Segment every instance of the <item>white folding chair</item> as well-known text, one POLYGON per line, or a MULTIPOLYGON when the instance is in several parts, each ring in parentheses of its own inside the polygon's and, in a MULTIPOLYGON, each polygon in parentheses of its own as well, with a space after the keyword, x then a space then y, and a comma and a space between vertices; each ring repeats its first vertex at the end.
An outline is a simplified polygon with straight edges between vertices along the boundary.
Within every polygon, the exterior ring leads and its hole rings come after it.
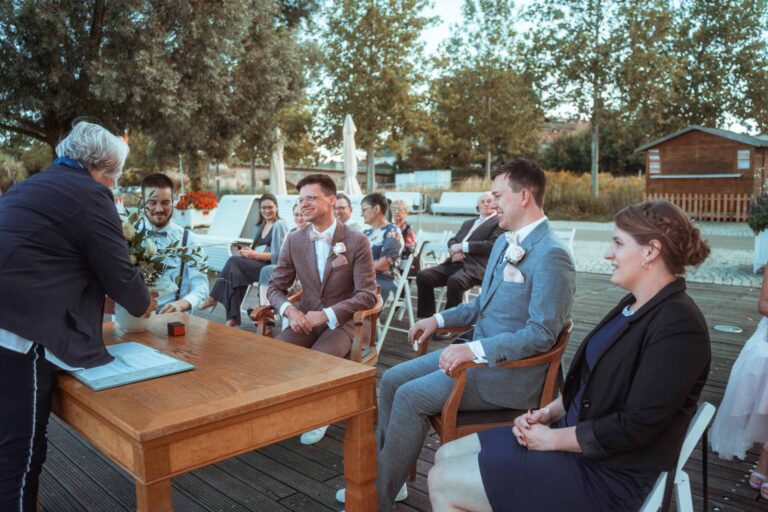
MULTIPOLYGON (((703 402, 699 406, 689 425, 678 459, 673 482, 676 498, 677 512, 693 512, 693 505, 689 478, 683 468, 700 438, 702 438, 702 466, 703 474, 704 506, 703 510, 707 510, 707 455, 708 445, 706 432, 716 410, 715 406, 709 403, 703 402)), ((667 485, 668 472, 662 472, 659 476, 639 512, 655 512, 664 506, 666 483, 667 485)))
POLYGON ((386 334, 390 329, 399 332, 409 332, 405 329, 391 327, 391 323, 397 310, 401 308, 401 316, 403 310, 407 311, 409 318, 409 325, 411 326, 415 323, 412 300, 408 278, 408 274, 413 263, 425 242, 417 240, 416 246, 410 256, 404 260, 401 266, 401 276, 398 278, 396 291, 388 298, 387 304, 391 304, 383 326, 379 325, 376 346, 378 352, 380 353, 384 340, 386 334))

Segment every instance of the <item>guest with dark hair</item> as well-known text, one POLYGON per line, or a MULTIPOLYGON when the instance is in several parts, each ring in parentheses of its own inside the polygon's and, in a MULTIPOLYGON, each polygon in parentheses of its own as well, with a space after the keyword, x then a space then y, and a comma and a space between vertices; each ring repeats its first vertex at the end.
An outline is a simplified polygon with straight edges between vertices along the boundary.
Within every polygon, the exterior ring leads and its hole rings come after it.
POLYGON ((227 325, 237 326, 241 323, 240 306, 245 295, 248 285, 259 281, 260 273, 265 266, 277 263, 283 242, 288 230, 287 223, 279 218, 277 198, 272 194, 265 194, 261 197, 260 204, 261 221, 256 225, 252 243, 250 247, 242 247, 238 250, 239 254, 228 259, 208 298, 199 308, 203 309, 214 307, 218 303, 223 303, 226 309, 227 325))
MULTIPOLYGON (((267 291, 269 285, 274 271, 277 266, 278 265, 273 263, 262 268, 259 278, 259 287, 260 297, 259 304, 264 305, 268 304, 267 291)), ((297 202, 293 207, 293 215, 296 226, 288 232, 291 233, 302 229, 308 225, 306 218, 302 214, 300 205, 297 202)), ((294 293, 300 289, 300 282, 292 287, 290 292, 294 293)))
MULTIPOLYGON (((145 214, 138 223, 140 227, 145 227, 159 249, 165 249, 175 243, 181 246, 193 247, 198 245, 196 235, 188 229, 184 229, 172 220, 174 208, 173 201, 174 182, 167 176, 160 173, 152 173, 141 180, 142 199, 145 204, 145 214)), ((162 314, 192 310, 205 300, 209 293, 208 277, 193 266, 183 265, 178 255, 168 253, 165 258, 165 269, 160 280, 168 280, 177 286, 166 291, 158 299, 158 312, 162 314), (179 282, 179 273, 183 273, 179 282)))
POLYGON ((347 227, 356 231, 362 232, 365 227, 359 222, 352 218, 353 210, 350 198, 345 193, 338 193, 336 199, 336 204, 334 208, 334 212, 336 219, 347 227))
POLYGON ((372 193, 364 197, 362 201, 362 211, 365 223, 372 227, 363 232, 368 238, 372 249, 377 282, 381 289, 382 300, 386 303, 389 294, 394 292, 397 287, 394 281, 398 276, 401 257, 404 247, 402 235, 399 228, 386 220, 388 203, 384 195, 377 193, 372 193))
POLYGON ((616 214, 613 241, 605 256, 612 265, 612 282, 630 292, 586 337, 573 358, 561 396, 544 408, 518 416, 513 429, 499 428, 467 436, 440 447, 429 475, 429 488, 433 509, 479 511, 519 509, 589 511, 638 510, 661 472, 673 469, 708 373, 711 356, 707 324, 695 302, 685 293, 686 283, 682 276, 686 266, 701 264, 709 254, 709 247, 683 211, 667 201, 649 201, 629 206, 616 214))

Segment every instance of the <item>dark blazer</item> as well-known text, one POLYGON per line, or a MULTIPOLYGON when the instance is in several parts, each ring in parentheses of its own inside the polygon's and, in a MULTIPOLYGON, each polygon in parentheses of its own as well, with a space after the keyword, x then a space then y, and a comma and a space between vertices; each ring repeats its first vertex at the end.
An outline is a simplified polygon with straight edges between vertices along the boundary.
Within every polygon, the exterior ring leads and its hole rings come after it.
MULTIPOLYGON (((499 222, 498 214, 486 221, 474 231, 467 241, 469 252, 465 254, 465 258, 462 263, 465 271, 478 281, 482 281, 491 251, 496 240, 503 232, 498 226, 499 222)), ((456 243, 461 243, 472 227, 477 218, 473 218, 464 222, 456 235, 448 241, 448 247, 456 243)), ((443 263, 452 264, 450 257, 443 263)))
MULTIPOLYGON (((674 467, 690 420, 696 411, 699 397, 708 375, 711 356, 707 324, 699 308, 686 293, 685 279, 680 278, 669 284, 630 318, 627 324, 607 346, 588 377, 580 408, 576 435, 584 456, 608 467, 662 471, 674 467)), ((634 296, 628 295, 598 325, 584 340, 576 353, 565 381, 563 403, 567 411, 578 389, 588 340, 605 322, 621 312, 626 305, 634 302, 634 296)))
POLYGON ((146 312, 150 302, 149 293, 140 276, 131 263, 111 191, 94 180, 86 170, 59 165, 54 166, 16 185, 0 198, 0 327, 45 347, 67 364, 78 367, 93 367, 113 360, 103 345, 102 326, 105 293, 136 317, 146 312))

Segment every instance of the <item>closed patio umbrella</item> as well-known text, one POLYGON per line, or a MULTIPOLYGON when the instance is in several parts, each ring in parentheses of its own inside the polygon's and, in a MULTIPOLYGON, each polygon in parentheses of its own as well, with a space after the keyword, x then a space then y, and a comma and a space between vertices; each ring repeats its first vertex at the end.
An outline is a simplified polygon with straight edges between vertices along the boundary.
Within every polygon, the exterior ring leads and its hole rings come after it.
POLYGON ((274 145, 270 161, 270 189, 273 194, 278 195, 286 195, 287 191, 283 153, 284 149, 284 142, 279 128, 276 129, 277 141, 274 145))
POLYGON ((355 136, 356 128, 351 116, 347 114, 344 122, 343 131, 343 159, 345 180, 344 185, 344 192, 348 195, 361 195, 362 191, 356 177, 357 171, 357 159, 355 141, 355 136))

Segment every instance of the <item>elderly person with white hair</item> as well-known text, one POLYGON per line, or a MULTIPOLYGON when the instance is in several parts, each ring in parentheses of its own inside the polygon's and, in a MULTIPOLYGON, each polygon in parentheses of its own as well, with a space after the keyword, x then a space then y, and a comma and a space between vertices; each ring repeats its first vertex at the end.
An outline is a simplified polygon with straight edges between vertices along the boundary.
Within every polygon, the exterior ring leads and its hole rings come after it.
POLYGON ((56 148, 58 157, 49 169, 15 185, 0 198, 0 291, 0 380, 0 409, 3 413, 0 423, 0 510, 27 512, 36 510, 39 475, 46 455, 46 432, 50 409, 54 367, 90 368, 110 363, 113 359, 104 346, 101 327, 106 294, 135 316, 149 315, 157 306, 131 260, 110 189, 121 172, 128 152, 127 143, 99 125, 80 121, 56 148))
POLYGON ((447 286, 445 309, 449 309, 461 303, 464 292, 477 285, 481 284, 490 253, 496 239, 502 232, 498 225, 499 219, 493 205, 493 198, 489 192, 485 192, 479 197, 477 205, 478 217, 465 221, 455 236, 448 241, 449 258, 439 265, 419 271, 417 275, 418 301, 417 315, 420 319, 433 316, 436 312, 434 289, 438 287, 447 286))

